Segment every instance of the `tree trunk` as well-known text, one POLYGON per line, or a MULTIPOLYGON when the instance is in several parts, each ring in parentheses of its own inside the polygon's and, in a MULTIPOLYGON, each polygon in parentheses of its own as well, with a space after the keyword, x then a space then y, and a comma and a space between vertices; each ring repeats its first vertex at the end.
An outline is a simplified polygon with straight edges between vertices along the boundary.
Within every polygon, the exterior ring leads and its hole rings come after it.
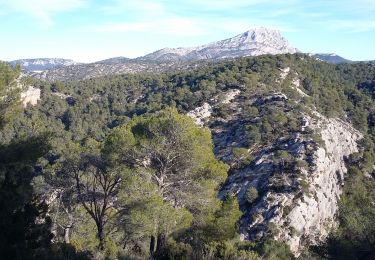
POLYGON ((154 235, 151 235, 150 240, 150 256, 153 256, 155 252, 156 248, 156 240, 154 235))
POLYGON ((69 226, 67 227, 65 227, 64 232, 64 242, 67 244, 71 243, 70 242, 70 229, 71 227, 69 226))
POLYGON ((103 225, 100 223, 96 223, 97 227, 99 243, 99 250, 104 250, 104 245, 105 237, 103 225))
POLYGON ((69 214, 69 221, 67 225, 66 227, 65 225, 64 232, 64 242, 67 244, 71 243, 70 242, 70 231, 73 226, 73 218, 72 214, 69 214))
POLYGON ((159 234, 157 238, 157 244, 156 251, 156 255, 161 256, 165 253, 166 245, 166 235, 164 234, 159 234))

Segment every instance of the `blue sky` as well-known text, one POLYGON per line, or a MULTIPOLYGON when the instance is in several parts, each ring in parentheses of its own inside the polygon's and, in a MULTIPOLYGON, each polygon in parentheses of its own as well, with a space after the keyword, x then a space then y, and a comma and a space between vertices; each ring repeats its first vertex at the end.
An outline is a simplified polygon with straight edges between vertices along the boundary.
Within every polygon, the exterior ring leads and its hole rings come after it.
POLYGON ((83 62, 89 62, 116 56, 137 57, 164 47, 184 47, 198 45, 231 37, 257 26, 261 26, 279 29, 292 45, 304 52, 333 52, 353 60, 375 60, 375 0, 284 0, 280 1, 260 0, 162 0, 155 1, 143 0, 19 0, 0 0, 0 60, 10 60, 22 58, 51 57, 69 58, 83 62))

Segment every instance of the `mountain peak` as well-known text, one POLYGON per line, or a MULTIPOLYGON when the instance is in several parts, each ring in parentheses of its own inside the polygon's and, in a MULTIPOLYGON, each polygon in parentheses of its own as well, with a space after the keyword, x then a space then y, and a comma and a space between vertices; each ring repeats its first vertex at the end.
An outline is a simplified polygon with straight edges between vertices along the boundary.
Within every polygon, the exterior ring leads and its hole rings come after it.
POLYGON ((280 31, 276 29, 273 29, 264 27, 260 26, 262 27, 256 27, 250 28, 243 34, 248 33, 276 33, 280 34, 280 31))
POLYGON ((208 59, 216 59, 232 58, 248 56, 256 56, 266 54, 274 54, 295 53, 299 51, 290 45, 286 39, 281 35, 280 31, 263 27, 257 27, 249 29, 248 31, 231 38, 195 47, 183 48, 165 48, 137 59, 141 60, 164 61, 162 62, 171 61, 186 61, 208 59))

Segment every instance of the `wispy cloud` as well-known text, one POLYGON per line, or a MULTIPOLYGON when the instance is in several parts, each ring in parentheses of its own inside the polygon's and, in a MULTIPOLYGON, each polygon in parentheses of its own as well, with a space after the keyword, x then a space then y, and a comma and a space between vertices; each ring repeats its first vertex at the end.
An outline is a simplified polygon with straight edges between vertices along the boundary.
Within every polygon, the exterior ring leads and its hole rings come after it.
POLYGON ((161 2, 146 0, 129 1, 125 0, 113 0, 106 3, 105 3, 101 9, 102 11, 114 14, 119 13, 132 14, 136 13, 138 15, 142 14, 145 15, 150 15, 148 14, 156 15, 160 15, 166 12, 165 7, 165 5, 161 2))
MULTIPOLYGON (((262 18, 256 18, 248 13, 257 13, 257 6, 276 2, 271 0, 239 0, 235 1, 221 0, 182 0, 177 3, 170 0, 157 1, 145 0, 138 0, 137 2, 120 0, 112 0, 99 9, 104 13, 114 15, 113 20, 81 27, 83 31, 105 33, 128 33, 132 32, 153 33, 164 35, 187 36, 198 36, 210 34, 214 34, 218 32, 239 33, 252 27, 263 26, 281 30, 285 32, 290 32, 299 30, 289 24, 283 23, 274 18, 290 14, 291 10, 287 8, 270 9, 262 18), (244 14, 233 17, 232 10, 245 10, 244 14), (125 20, 119 22, 115 15, 128 14, 125 20), (201 13, 198 16, 194 15, 195 12, 201 13), (244 8, 250 6, 254 8, 244 8)), ((275 1, 283 6, 294 3, 299 0, 275 1)))
POLYGON ((42 25, 47 27, 53 25, 52 15, 61 12, 75 9, 84 6, 87 0, 9 0, 0 0, 0 7, 4 13, 9 12, 13 13, 14 12, 23 13, 31 16, 35 18, 42 25))
POLYGON ((134 22, 105 23, 104 24, 94 25, 85 28, 83 29, 90 32, 111 33, 117 33, 134 32, 149 33, 156 32, 159 34, 181 36, 195 36, 204 35, 206 32, 201 26, 194 21, 188 18, 180 17, 167 17, 163 19, 153 20, 149 20, 134 22))
POLYGON ((222 18, 213 23, 206 25, 212 29, 232 33, 236 32, 239 33, 254 27, 267 27, 267 28, 279 30, 283 32, 295 32, 299 31, 299 28, 289 24, 281 22, 277 20, 269 19, 257 19, 253 18, 247 19, 241 19, 233 20, 226 18, 222 18))

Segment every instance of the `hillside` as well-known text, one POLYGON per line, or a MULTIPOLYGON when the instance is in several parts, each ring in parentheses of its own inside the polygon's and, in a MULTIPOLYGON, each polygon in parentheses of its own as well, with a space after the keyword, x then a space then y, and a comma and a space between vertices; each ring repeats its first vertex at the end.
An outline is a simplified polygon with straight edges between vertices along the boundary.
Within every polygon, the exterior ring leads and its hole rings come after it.
POLYGON ((133 60, 118 63, 110 59, 110 60, 101 61, 96 63, 84 64, 79 64, 70 66, 62 67, 35 73, 31 72, 27 73, 28 76, 47 81, 58 81, 81 80, 110 75, 116 75, 128 73, 140 73, 144 72, 151 73, 160 73, 168 71, 174 71, 194 67, 194 64, 189 64, 178 62, 173 62, 163 63, 142 61, 144 62, 132 61, 133 60))
MULTIPOLYGON (((212 232, 218 227, 227 227, 212 238, 199 223, 206 222, 194 212, 191 227, 169 233, 170 250, 177 254, 192 254, 192 250, 204 255, 209 253, 188 239, 196 239, 212 250, 210 254, 220 258, 219 248, 224 246, 236 259, 241 254, 251 254, 256 260, 256 254, 279 258, 284 254, 291 258, 290 252, 300 258, 350 255, 355 258, 372 253, 374 228, 372 204, 374 200, 374 122, 375 104, 371 96, 375 78, 375 67, 370 63, 331 65, 302 54, 287 55, 270 55, 204 64, 193 70, 156 74, 124 74, 77 81, 48 83, 35 80, 31 83, 33 91, 40 90, 38 104, 32 103, 0 133, 4 144, 17 137, 31 137, 48 132, 53 133, 50 150, 35 166, 34 193, 49 203, 49 212, 57 226, 52 229, 56 241, 73 241, 86 250, 95 252, 95 232, 89 217, 82 212, 82 206, 70 200, 69 189, 54 177, 63 172, 60 167, 77 155, 78 146, 88 153, 94 154, 116 127, 133 121, 136 116, 143 115, 151 116, 168 107, 176 107, 179 112, 190 116, 201 126, 208 127, 211 133, 215 157, 230 167, 226 180, 221 183, 218 196, 227 203, 211 225, 212 232), (230 228, 238 219, 239 229, 233 234, 230 228), (74 226, 63 229, 69 219, 74 219, 74 226), (366 226, 352 225, 353 218, 362 222, 366 226), (59 196, 68 196, 62 205, 58 201, 59 196), (236 203, 242 212, 236 214, 236 203), (218 216, 233 216, 225 220, 218 216), (83 239, 88 233, 91 239, 83 239), (228 198, 236 198, 235 203, 228 198)), ((109 223, 107 232, 115 252, 145 256, 148 245, 147 228, 134 225, 135 216, 125 216, 129 230, 118 229, 118 220, 109 223), (129 239, 125 248, 121 242, 123 238, 129 239)), ((214 209, 214 203, 210 202, 205 210, 214 209)), ((123 207, 114 203, 113 209, 117 211, 123 207)), ((194 204, 187 210, 192 213, 196 210, 194 204)), ((142 162, 143 168, 148 162, 142 162)))

